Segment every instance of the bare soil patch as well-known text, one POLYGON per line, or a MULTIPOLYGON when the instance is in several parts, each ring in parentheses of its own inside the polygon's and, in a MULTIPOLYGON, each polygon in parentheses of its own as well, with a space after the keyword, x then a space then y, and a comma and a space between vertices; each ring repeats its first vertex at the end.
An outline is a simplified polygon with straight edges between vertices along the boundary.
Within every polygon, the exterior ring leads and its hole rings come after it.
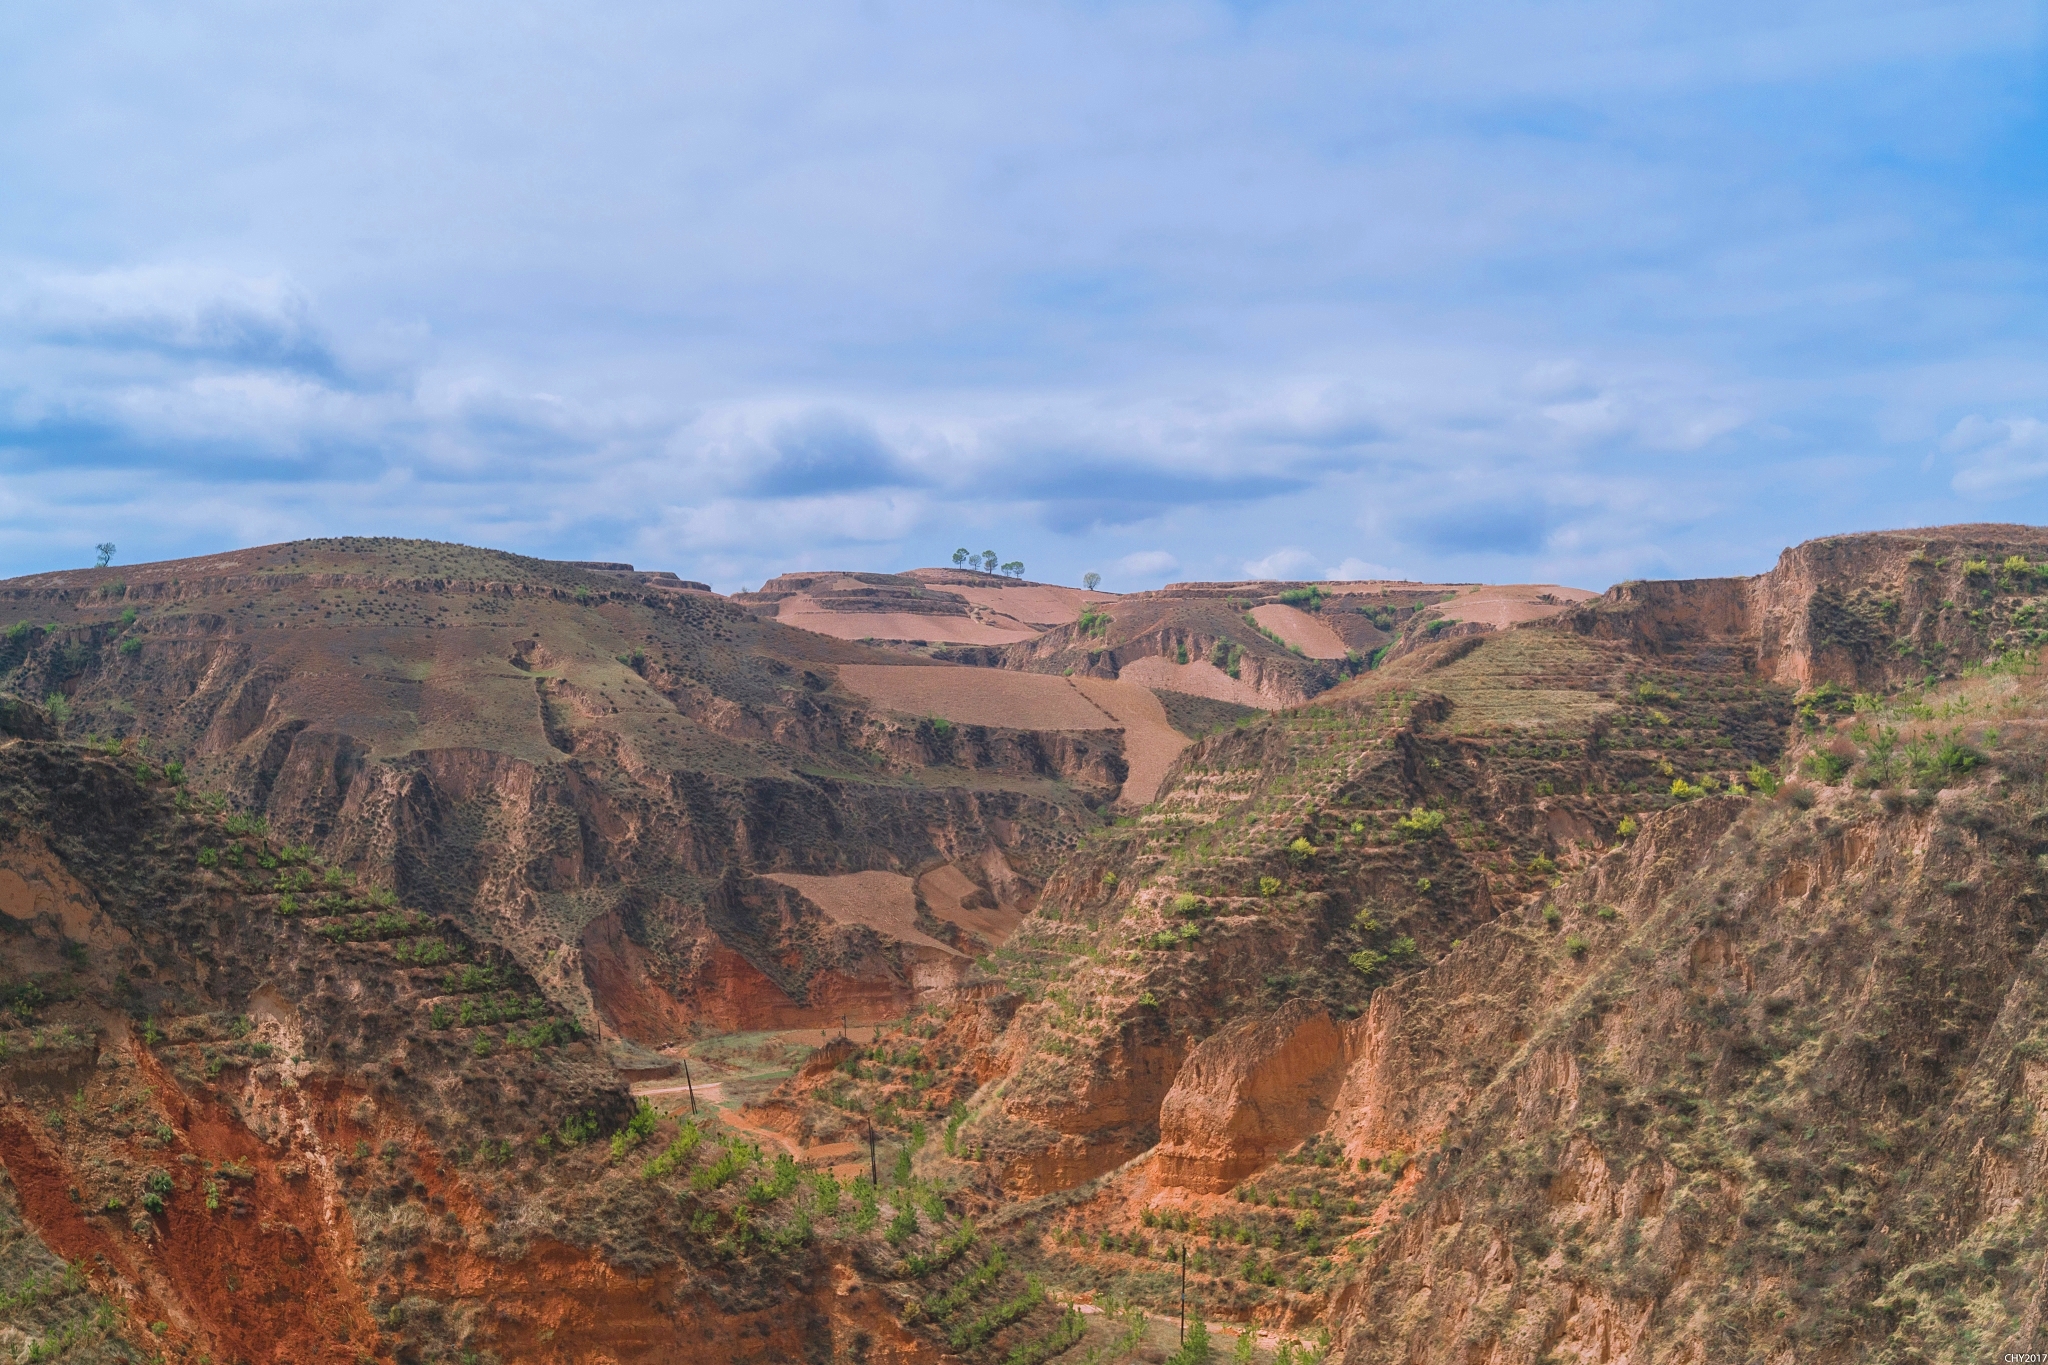
POLYGON ((1130 769, 1117 804, 1127 806, 1145 805, 1155 797, 1168 765, 1189 740, 1173 728, 1158 700, 1145 685, 1128 681, 1080 678, 950 666, 843 665, 838 671, 841 684, 889 709, 944 718, 957 723, 1043 730, 1121 729, 1124 733, 1125 757, 1130 769))
POLYGON ((923 640, 935 643, 1003 645, 1033 639, 1041 632, 1021 623, 978 619, 972 616, 931 615, 903 612, 860 612, 823 609, 800 594, 784 601, 774 619, 779 624, 845 640, 923 640))
POLYGON ((1306 656, 1321 659, 1340 659, 1346 656, 1348 646, 1328 625, 1316 616, 1286 604, 1269 604, 1252 608, 1251 615, 1260 625, 1276 634, 1290 646, 1298 647, 1306 656))
POLYGON ((863 925, 900 942, 932 948, 957 957, 957 950, 928 936, 917 927, 913 883, 909 877, 893 872, 870 871, 832 876, 817 876, 781 873, 766 877, 795 889, 837 923, 863 925))
POLYGON ((968 902, 986 900, 987 894, 954 865, 946 864, 925 873, 916 882, 917 889, 934 915, 984 940, 992 947, 998 947, 1009 938, 1023 918, 1022 913, 1014 909, 990 908, 968 902))
POLYGON ((1254 688, 1203 659, 1182 666, 1163 656, 1148 656, 1123 665, 1119 671, 1120 680, 1262 710, 1270 709, 1265 699, 1254 688))
POLYGON ((1087 698, 1115 716, 1125 733, 1125 756, 1129 771, 1117 805, 1135 807, 1150 803, 1157 795, 1169 765, 1191 741, 1172 726, 1161 703, 1148 687, 1124 680, 1077 678, 1071 680, 1087 698))
MULTIPOLYGON (((972 584, 949 581, 943 584, 944 590, 964 599, 974 606, 1033 627, 1040 631, 1077 621, 1083 607, 1090 603, 1107 603, 1115 600, 1115 594, 1041 584, 1003 586, 998 583, 972 584)), ((919 576, 918 570, 908 576, 919 576)))
POLYGON ((1113 715, 1081 694, 1068 679, 1057 676, 954 666, 901 666, 858 664, 841 666, 837 674, 843 687, 892 710, 943 718, 955 723, 1041 730, 1101 730, 1118 726, 1113 715))
POLYGON ((1483 623, 1499 628, 1525 621, 1541 619, 1599 595, 1587 590, 1548 584, 1531 585, 1476 585, 1442 606, 1444 616, 1460 621, 1483 623))

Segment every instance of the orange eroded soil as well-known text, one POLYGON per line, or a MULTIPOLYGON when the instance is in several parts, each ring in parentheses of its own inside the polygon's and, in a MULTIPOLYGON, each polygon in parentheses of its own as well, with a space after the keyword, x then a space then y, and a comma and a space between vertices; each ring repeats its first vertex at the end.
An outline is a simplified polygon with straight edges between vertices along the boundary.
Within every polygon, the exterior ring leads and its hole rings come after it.
POLYGON ((836 876, 816 876, 786 873, 768 874, 768 879, 791 887, 818 906, 831 919, 837 923, 863 925, 900 942, 914 944, 959 957, 958 951, 927 935, 917 927, 913 883, 909 877, 892 872, 870 871, 836 876))

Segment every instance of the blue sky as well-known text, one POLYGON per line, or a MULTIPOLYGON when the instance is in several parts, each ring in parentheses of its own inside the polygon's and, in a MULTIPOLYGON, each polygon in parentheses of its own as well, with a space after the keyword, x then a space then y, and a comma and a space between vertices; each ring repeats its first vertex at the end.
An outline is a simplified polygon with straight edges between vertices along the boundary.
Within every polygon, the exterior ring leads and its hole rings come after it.
POLYGON ((0 575, 81 564, 107 539, 125 563, 317 534, 406 534, 671 569, 730 590, 799 566, 909 567, 985 546, 1056 582, 1095 568, 1124 590, 1181 578, 1376 574, 1606 584, 1626 577, 1758 572, 1788 543, 1840 531, 1965 520, 2048 520, 2048 143, 2038 5, 1837 3, 999 3, 197 4, 14 6, 0 14, 0 575))

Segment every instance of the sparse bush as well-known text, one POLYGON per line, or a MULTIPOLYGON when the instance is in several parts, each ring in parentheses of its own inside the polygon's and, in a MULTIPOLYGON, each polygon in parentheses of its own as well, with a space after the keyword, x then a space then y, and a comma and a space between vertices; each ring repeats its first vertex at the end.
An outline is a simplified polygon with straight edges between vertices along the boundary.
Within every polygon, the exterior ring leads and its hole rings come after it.
POLYGON ((1590 946, 1589 941, 1581 935, 1575 933, 1567 936, 1564 942, 1565 949, 1574 957, 1583 956, 1590 946))
POLYGON ((675 1139, 658 1155, 643 1165, 641 1173, 644 1180, 663 1179, 686 1166, 704 1138, 694 1119, 684 1121, 675 1139))
POLYGON ((1828 750, 1819 750, 1806 756, 1802 766, 1807 775, 1823 785, 1835 785, 1846 775, 1852 763, 1847 756, 1828 750))
POLYGON ((1209 1330, 1205 1321, 1198 1315, 1188 1323, 1186 1336, 1176 1352, 1168 1357, 1168 1365, 1206 1365, 1213 1358, 1209 1330))
POLYGON ((1395 821, 1394 828, 1405 837, 1413 839, 1425 839, 1436 835, 1443 829, 1446 817, 1443 811, 1416 807, 1406 816, 1395 821))
POLYGON ((914 1208, 907 1204, 900 1207, 885 1232, 885 1241, 893 1248, 899 1246, 910 1237, 915 1235, 920 1227, 914 1208))

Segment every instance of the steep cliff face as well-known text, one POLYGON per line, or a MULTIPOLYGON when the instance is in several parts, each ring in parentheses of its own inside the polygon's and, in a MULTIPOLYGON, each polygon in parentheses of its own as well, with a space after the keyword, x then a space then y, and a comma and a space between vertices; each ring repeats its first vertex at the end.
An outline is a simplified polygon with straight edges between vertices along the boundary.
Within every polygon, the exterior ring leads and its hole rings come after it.
POLYGON ((1625 639, 1650 652, 1716 643, 1748 652, 1759 675, 1801 689, 1831 684, 1851 691, 1881 689, 1944 676, 2006 650, 2025 648, 2042 640, 2044 581, 2037 567, 2048 554, 2048 533, 2023 525, 1972 525, 1825 538, 1786 550, 1773 570, 1756 578, 1624 583, 1568 616, 1575 628, 1600 638, 1625 639))
POLYGON ((1162 1102, 1154 1178, 1166 1185, 1205 1194, 1221 1194, 1327 1125, 1347 1058, 1347 1038, 1322 1007, 1296 999, 1270 1015, 1242 1019, 1204 1040, 1191 1051, 1162 1102))

